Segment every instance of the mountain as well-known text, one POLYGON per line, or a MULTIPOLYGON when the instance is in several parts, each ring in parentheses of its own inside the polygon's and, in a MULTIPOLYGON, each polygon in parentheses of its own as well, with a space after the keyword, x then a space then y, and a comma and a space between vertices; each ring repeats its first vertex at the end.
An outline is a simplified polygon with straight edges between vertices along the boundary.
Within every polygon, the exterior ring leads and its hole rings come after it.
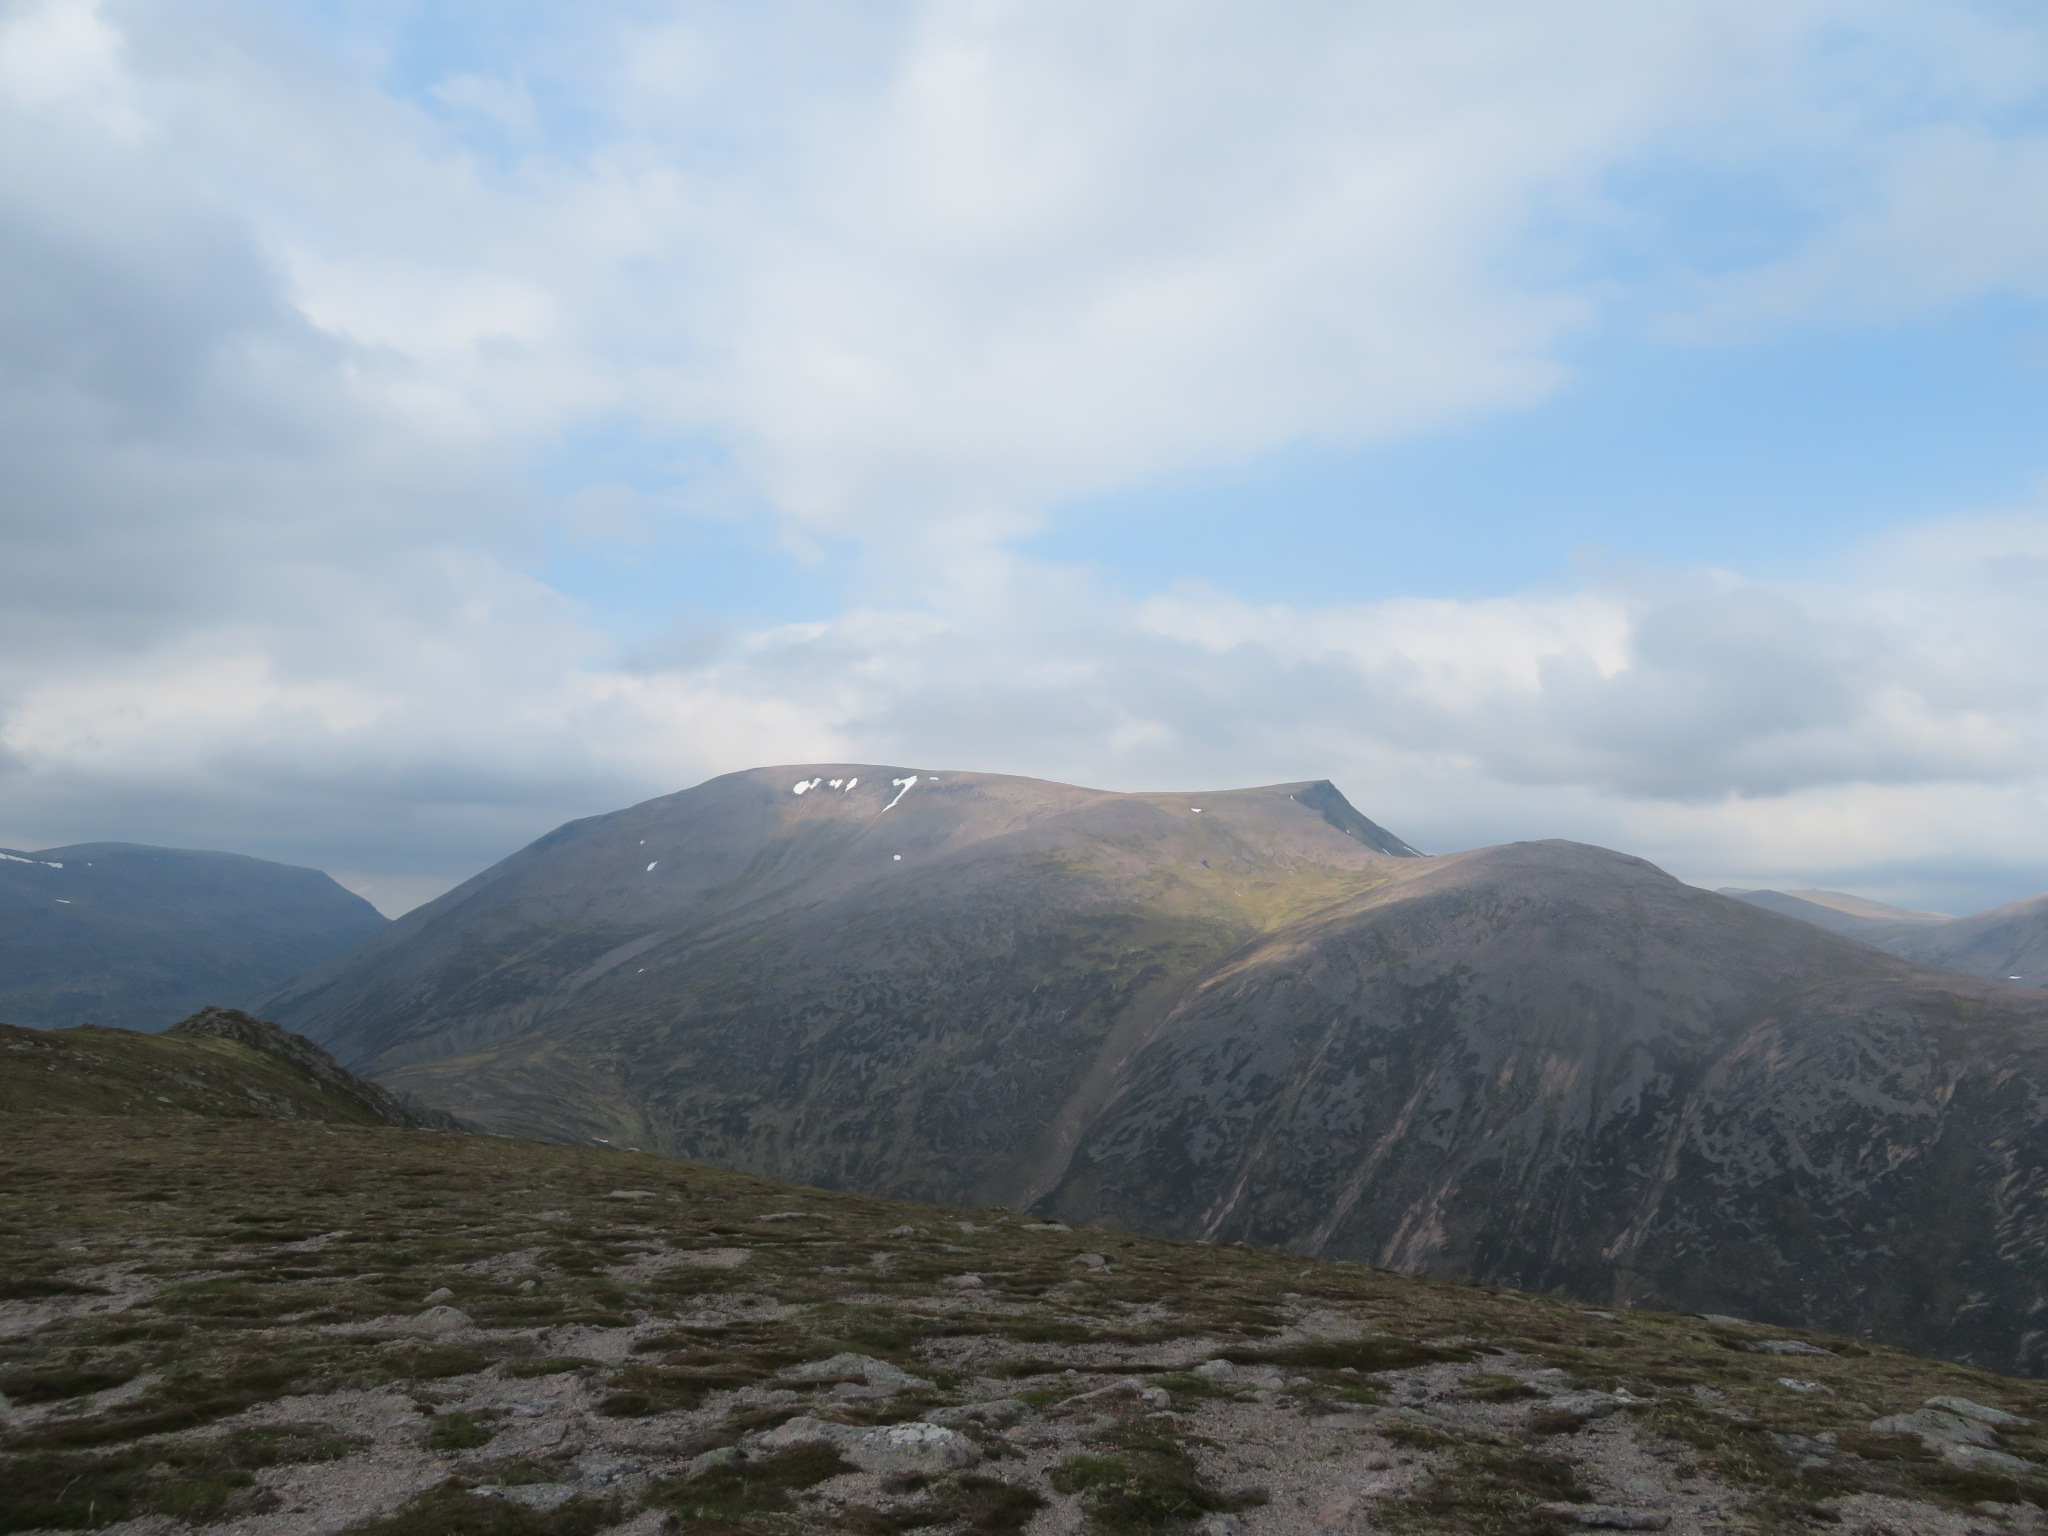
POLYGON ((402 1536, 885 1536, 916 1530, 949 1536, 1403 1533, 1407 1536, 1556 1536, 1569 1530, 1956 1535, 2035 1532, 2048 1494, 2048 1387, 1833 1335, 1450 1285, 1240 1246, 1147 1240, 974 1208, 909 1205, 600 1149, 362 1125, 86 1114, 0 1115, 0 1532, 402 1536))
POLYGON ((1195 795, 1115 794, 1007 776, 840 764, 754 770, 562 828, 395 924, 364 947, 268 995, 258 1009, 325 1044, 345 1063, 499 1131, 619 1141, 788 1177, 932 1198, 1017 1202, 1053 1176, 1117 1059, 1195 977, 1251 939, 1391 877, 1418 857, 1320 782, 1195 795))
POLYGON ((1427 859, 1358 814, 1326 783, 1191 794, 1121 795, 997 776, 835 764, 753 771, 561 829, 266 1000, 265 1008, 362 1071, 495 1130, 626 1145, 834 1188, 1025 1209, 1192 1239, 1246 1241, 1447 1277, 1562 1291, 1597 1302, 1685 1308, 1833 1327, 2003 1369, 2048 1370, 2048 1127, 2048 996, 1924 968, 1750 904, 1686 886, 1638 859, 1566 842, 1527 843, 1427 859))
POLYGON ((0 1019, 39 1029, 89 1023, 134 1030, 159 1030, 209 1004, 240 1004, 373 935, 387 924, 381 913, 319 871, 225 853, 157 848, 123 843, 91 843, 31 852, 0 850, 0 1019))
POLYGON ((455 1118, 410 1101, 346 1072, 313 1043, 240 1011, 210 1007, 162 1032, 149 1034, 89 1025, 37 1032, 0 1024, 0 1114, 55 1115, 106 1115, 150 1119, 188 1115, 232 1119, 294 1119, 349 1124, 455 1129, 455 1118))
POLYGON ((2033 897, 1963 918, 1892 907, 1839 893, 1815 891, 1788 892, 1723 890, 1725 894, 1847 935, 1894 954, 1937 968, 2038 987, 2048 987, 2048 895, 2033 897))

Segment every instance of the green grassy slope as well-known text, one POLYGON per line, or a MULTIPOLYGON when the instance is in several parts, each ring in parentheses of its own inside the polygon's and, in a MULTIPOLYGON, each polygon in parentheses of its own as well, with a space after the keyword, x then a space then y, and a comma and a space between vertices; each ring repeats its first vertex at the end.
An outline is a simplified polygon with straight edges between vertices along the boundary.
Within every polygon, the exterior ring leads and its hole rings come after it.
POLYGON ((58 1030, 24 1030, 0 1023, 0 1113, 26 1115, 202 1116, 238 1119, 305 1119, 340 1123, 449 1125, 448 1117, 407 1103, 346 1073, 309 1042, 234 1010, 208 1009, 165 1032, 148 1034, 90 1025, 58 1030))
POLYGON ((118 1115, 0 1116, 0 1530, 94 1529, 148 1513, 157 1533, 222 1522, 233 1532, 355 1531, 375 1536, 572 1536, 599 1531, 715 1536, 940 1529, 1001 1536, 1027 1525, 1135 1536, 1231 1511, 1247 1536, 1366 1522, 1377 1532, 1541 1533, 1577 1528, 1617 1505, 1676 1531, 1789 1532, 1884 1512, 1896 1531, 1999 1530, 2048 1499, 2042 1430, 2013 1424, 1966 1453, 1872 1422, 1947 1395, 2038 1421, 2048 1388, 1824 1335, 1650 1312, 1606 1314, 1548 1297, 1492 1292, 1271 1252, 1071 1230, 991 1210, 912 1206, 623 1153, 368 1126, 118 1115), (876 1427, 914 1422, 958 1453, 953 1464, 905 1472, 861 1470, 876 1427))

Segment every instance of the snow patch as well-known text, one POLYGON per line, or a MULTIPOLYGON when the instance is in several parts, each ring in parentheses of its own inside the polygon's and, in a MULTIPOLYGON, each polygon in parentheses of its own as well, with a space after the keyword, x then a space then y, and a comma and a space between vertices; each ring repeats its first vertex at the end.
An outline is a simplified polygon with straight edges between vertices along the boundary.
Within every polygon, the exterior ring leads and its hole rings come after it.
POLYGON ((891 808, 900 801, 909 790, 919 782, 919 776, 914 774, 902 778, 891 779, 891 784, 899 789, 897 795, 883 807, 884 811, 891 808))
POLYGON ((646 872, 652 872, 656 867, 658 863, 658 860, 649 862, 646 867, 646 872))
POLYGON ((846 780, 843 792, 849 792, 858 784, 859 779, 857 777, 846 780))
POLYGON ((899 854, 896 854, 891 856, 893 861, 901 861, 903 855, 899 854))
POLYGON ((824 783, 822 777, 798 782, 792 788, 792 794, 800 796, 824 783))
POLYGON ((0 860, 15 862, 54 869, 61 869, 65 866, 60 862, 38 860, 8 853, 0 852, 0 860))

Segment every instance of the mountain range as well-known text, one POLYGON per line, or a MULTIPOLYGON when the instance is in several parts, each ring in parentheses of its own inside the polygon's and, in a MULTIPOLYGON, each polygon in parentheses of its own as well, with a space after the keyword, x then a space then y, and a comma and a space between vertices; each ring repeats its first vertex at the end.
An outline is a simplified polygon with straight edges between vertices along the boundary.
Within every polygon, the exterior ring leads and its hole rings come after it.
POLYGON ((20 1027, 61 1028, 84 1023, 141 1031, 161 1030, 209 1005, 238 1005, 375 934, 387 919, 321 871, 225 853, 97 842, 34 851, 0 850, 0 1018, 20 1027))
POLYGON ((1813 890, 1787 892, 1725 888, 1722 893, 1828 929, 1929 966, 2039 987, 2048 987, 2048 895, 2035 896, 1965 917, 1897 908, 1837 892, 1813 890))
POLYGON ((1429 859, 1360 814, 1325 782, 1182 794, 1116 794, 996 775, 829 763, 749 771, 560 829, 261 1000, 259 1010, 323 1043, 345 1064, 492 1130, 650 1150, 831 1188, 1022 1209, 1160 1234, 1263 1245, 1624 1305, 1673 1307, 1824 1326, 2003 1369, 2048 1369, 2048 1051, 2048 996, 2033 988, 1939 971, 1748 902, 1686 886, 1638 859, 1573 843, 1520 843, 1429 859))

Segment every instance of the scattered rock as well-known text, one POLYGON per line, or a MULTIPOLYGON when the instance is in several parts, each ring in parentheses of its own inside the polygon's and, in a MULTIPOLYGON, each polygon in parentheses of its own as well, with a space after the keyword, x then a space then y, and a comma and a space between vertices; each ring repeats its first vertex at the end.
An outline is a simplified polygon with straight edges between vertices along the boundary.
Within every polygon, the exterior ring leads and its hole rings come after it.
POLYGON ((655 1192, 648 1190, 621 1189, 608 1192, 605 1198, 617 1200, 638 1200, 655 1198, 655 1192))
POLYGON ((786 1383, 817 1381, 835 1382, 843 1386, 852 1386, 849 1378, 856 1379, 873 1391, 884 1394, 907 1390, 929 1390, 934 1386, 930 1380, 915 1376, 888 1362, 856 1353, 846 1352, 821 1360, 798 1365, 780 1373, 777 1380, 786 1383))
POLYGON ((1750 1351, 1779 1356, 1834 1356, 1833 1351, 1801 1341, 1788 1339, 1776 1339, 1747 1343, 1743 1347, 1750 1351))
POLYGON ((964 1273, 950 1277, 949 1283, 954 1287, 960 1289, 976 1289, 983 1288, 985 1282, 980 1274, 964 1273))
POLYGON ((692 1459, 685 1465, 684 1476, 694 1478, 716 1469, 737 1466, 743 1463, 744 1457, 736 1447, 726 1446, 703 1452, 692 1459))
POLYGON ((965 1423, 974 1423, 1000 1429, 1016 1423, 1029 1411, 1025 1403, 1015 1398, 1003 1398, 940 1408, 926 1414, 926 1421, 950 1427, 965 1423))
POLYGON ((410 1318, 410 1331, 434 1335, 454 1333, 474 1326, 473 1319, 460 1309, 445 1305, 434 1305, 410 1318))
POLYGON ((1100 1272, 1109 1269, 1109 1262, 1102 1253, 1084 1252, 1075 1256, 1072 1262, 1088 1270, 1100 1272))
POLYGON ((1871 1421, 1868 1427, 1876 1432, 1913 1435, 1937 1448, 1948 1445, 1990 1446, 1996 1444, 1996 1434, 1987 1424, 1949 1412, 1932 1408, 1924 1408, 1908 1413, 1888 1416, 1871 1421))
POLYGON ((1623 1410, 1647 1405, 1654 1400, 1635 1396, 1626 1392, 1609 1393, 1596 1391, 1560 1393, 1550 1398, 1545 1405, 1551 1411, 1583 1415, 1590 1419, 1603 1418, 1623 1410))
POLYGON ((981 1452, 972 1440, 950 1428, 924 1420, 869 1428, 832 1423, 803 1415, 763 1434, 757 1443, 765 1450, 779 1450, 805 1444, 828 1443, 861 1470, 885 1474, 937 1474, 970 1466, 981 1459, 981 1452))
POLYGON ((925 1421, 916 1421, 868 1430, 841 1452, 863 1470, 884 1474, 935 1474, 967 1467, 979 1461, 982 1454, 974 1442, 952 1429, 925 1421))
POLYGON ((1718 1326, 1733 1327, 1747 1327, 1752 1326, 1747 1320, 1724 1314, 1698 1314, 1702 1321, 1718 1326))
POLYGON ((885 1235, 894 1238, 907 1238, 918 1237, 926 1235, 925 1230, 914 1226, 905 1225, 889 1229, 885 1235))
POLYGON ((1831 1393, 1832 1389, 1823 1384, 1797 1378, 1783 1377, 1775 1379, 1778 1385, 1792 1391, 1809 1394, 1816 1393, 1831 1393))
POLYGON ((1666 1514, 1611 1505, 1552 1502, 1539 1506, 1539 1513, 1571 1521, 1583 1526, 1601 1529, 1651 1531, 1664 1530, 1670 1527, 1670 1517, 1666 1514))
POLYGON ((2034 1477, 2040 1475, 2044 1470, 2040 1465, 2020 1457, 1996 1450, 1974 1445, 1951 1445, 1942 1452, 1944 1460, 1965 1470, 1995 1472, 2010 1475, 2034 1477))
POLYGON ((769 1223, 803 1219, 830 1220, 825 1214, 796 1210, 764 1214, 752 1219, 758 1222, 769 1223))
POLYGON ((1955 1396, 1940 1396, 1926 1400, 1925 1406, 2003 1429, 2015 1429, 2029 1427, 2033 1421, 2029 1419, 1955 1396))
POLYGON ((516 1485, 478 1485, 469 1490, 476 1495, 516 1503, 543 1513, 554 1510, 576 1495, 579 1491, 575 1485, 559 1483, 536 1483, 516 1485))
POLYGON ((450 1288, 440 1287, 426 1295, 423 1299, 425 1304, 430 1306, 451 1300, 455 1294, 450 1288))
POLYGON ((1021 1229, 1031 1231, 1066 1232, 1073 1230, 1068 1224, 1056 1221, 1035 1223, 1024 1223, 1021 1229))

